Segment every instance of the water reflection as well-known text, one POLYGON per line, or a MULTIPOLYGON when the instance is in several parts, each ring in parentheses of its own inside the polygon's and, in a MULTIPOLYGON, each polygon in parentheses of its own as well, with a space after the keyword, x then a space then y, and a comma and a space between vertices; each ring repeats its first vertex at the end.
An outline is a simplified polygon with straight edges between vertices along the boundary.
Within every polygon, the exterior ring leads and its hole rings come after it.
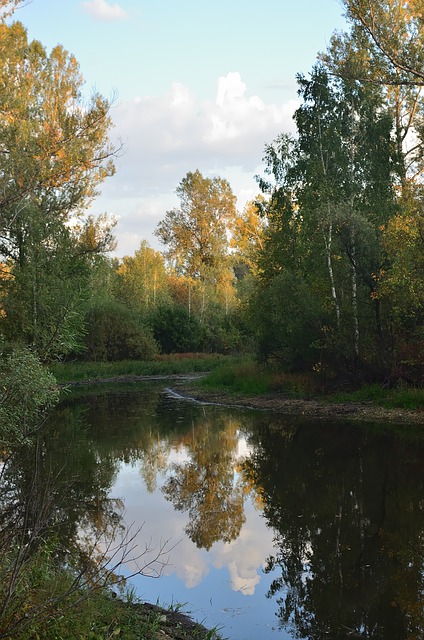
POLYGON ((282 432, 273 431, 264 420, 251 437, 255 453, 244 463, 244 473, 254 487, 260 487, 265 517, 274 531, 279 550, 268 558, 267 570, 275 575, 268 596, 278 598, 280 624, 296 638, 380 638, 385 639, 422 638, 424 633, 423 600, 423 561, 424 501, 423 444, 421 438, 390 435, 378 429, 353 427, 348 425, 287 425, 282 432))
POLYGON ((240 423, 230 417, 221 415, 212 416, 204 415, 193 427, 189 435, 184 441, 188 458, 185 462, 174 462, 170 468, 171 473, 162 489, 165 496, 177 510, 187 512, 189 516, 189 523, 184 530, 197 547, 209 550, 216 541, 231 542, 237 538, 245 520, 243 504, 244 500, 243 488, 240 479, 235 478, 236 456, 240 423))
POLYGON ((65 597, 88 585, 97 585, 113 578, 113 567, 97 544, 101 539, 109 550, 108 542, 113 540, 120 525, 119 502, 109 497, 109 490, 116 476, 117 464, 111 460, 98 464, 85 424, 78 410, 63 410, 56 414, 56 419, 14 449, 4 451, 0 468, 0 635, 6 637, 13 633, 18 635, 35 620, 42 618, 45 611, 55 611, 65 597), (49 566, 56 567, 57 575, 64 564, 75 569, 72 580, 57 582, 55 591, 40 596, 28 583, 28 576, 37 576, 38 589, 42 595, 48 576, 39 567, 49 558, 49 566))
MULTIPOLYGON (((139 595, 151 601, 192 603, 195 617, 211 625, 224 625, 224 635, 241 640, 275 638, 365 638, 399 640, 424 637, 423 600, 424 442, 420 434, 405 428, 397 433, 376 427, 344 424, 309 423, 268 414, 194 405, 168 397, 161 384, 68 397, 52 419, 49 431, 13 461, 6 461, 0 474, 0 543, 17 530, 52 532, 64 549, 81 549, 81 530, 93 539, 101 530, 111 538, 134 526, 139 549, 168 540, 177 545, 163 571, 163 578, 152 586, 144 577, 135 581, 139 595)), ((130 573, 134 567, 128 561, 125 569, 130 573)))

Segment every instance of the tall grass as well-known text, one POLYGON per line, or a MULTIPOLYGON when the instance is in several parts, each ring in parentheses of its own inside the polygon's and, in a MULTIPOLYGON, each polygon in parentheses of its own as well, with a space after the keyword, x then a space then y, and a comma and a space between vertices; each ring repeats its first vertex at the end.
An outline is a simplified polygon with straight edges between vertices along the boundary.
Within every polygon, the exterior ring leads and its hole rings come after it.
POLYGON ((420 388, 410 388, 388 389, 379 384, 370 384, 349 393, 339 394, 332 396, 332 400, 339 402, 353 401, 360 402, 371 402, 376 405, 391 409, 401 408, 399 409, 417 410, 424 409, 424 389, 420 388))
MULTIPOLYGON (((207 376, 198 381, 199 386, 208 390, 224 391, 231 394, 254 395, 277 393, 293 397, 309 398, 319 395, 324 395, 318 374, 292 374, 279 371, 274 368, 260 365, 251 358, 219 355, 197 354, 173 354, 168 356, 161 356, 152 361, 138 361, 71 363, 54 364, 49 368, 59 383, 90 381, 115 378, 116 379, 128 377, 185 374, 200 372, 209 372, 207 376)), ((385 408, 399 408, 417 410, 424 408, 424 389, 416 388, 384 389, 380 384, 372 384, 347 393, 330 395, 325 399, 336 402, 369 402, 385 408)))
POLYGON ((130 376, 140 376, 163 375, 182 374, 196 372, 210 371, 227 360, 231 356, 192 354, 178 354, 171 356, 163 356, 151 361, 122 361, 118 362, 56 363, 50 366, 50 370, 59 383, 78 381, 87 381, 130 376))
POLYGON ((411 410, 417 410, 424 409, 424 389, 416 388, 387 389, 378 384, 369 385, 348 393, 327 395, 323 389, 318 375, 310 374, 292 374, 279 371, 275 369, 261 366, 250 359, 246 358, 240 362, 229 361, 215 368, 204 378, 196 383, 204 389, 222 391, 233 394, 250 395, 255 395, 277 393, 292 397, 305 399, 318 396, 334 402, 370 402, 375 405, 390 409, 401 408, 411 410))
POLYGON ((198 382, 199 386, 211 390, 221 390, 228 393, 246 395, 257 395, 275 393, 282 393, 296 397, 308 397, 317 393, 317 380, 314 376, 298 374, 291 374, 282 372, 269 367, 262 366, 247 357, 240 361, 224 363, 213 370, 204 378, 198 382))

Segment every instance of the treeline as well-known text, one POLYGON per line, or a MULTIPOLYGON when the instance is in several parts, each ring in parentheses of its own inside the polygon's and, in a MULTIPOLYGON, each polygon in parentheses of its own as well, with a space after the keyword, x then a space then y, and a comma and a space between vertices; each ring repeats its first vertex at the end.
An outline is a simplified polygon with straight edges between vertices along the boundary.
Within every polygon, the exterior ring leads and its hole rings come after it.
POLYGON ((195 351, 230 353, 248 351, 289 371, 314 372, 329 381, 342 378, 350 380, 421 383, 424 369, 424 236, 422 175, 424 170, 422 76, 422 16, 415 2, 394 2, 344 0, 351 31, 335 35, 308 76, 298 75, 298 91, 301 103, 294 116, 297 132, 293 137, 283 133, 264 147, 264 174, 257 177, 258 197, 238 213, 230 184, 220 177, 205 178, 198 169, 186 174, 176 189, 180 206, 165 213, 155 232, 164 249, 157 252, 144 241, 134 255, 112 260, 107 254, 114 249, 113 224, 106 214, 96 219, 84 215, 102 181, 114 172, 113 160, 118 150, 109 143, 111 103, 97 94, 85 105, 81 95, 82 79, 76 60, 59 45, 49 55, 38 41, 30 42, 21 23, 0 23, 0 40, 3 52, 0 81, 2 147, 0 165, 0 333, 8 350, 17 345, 28 345, 45 363, 57 358, 94 360, 149 359, 158 354, 195 351))

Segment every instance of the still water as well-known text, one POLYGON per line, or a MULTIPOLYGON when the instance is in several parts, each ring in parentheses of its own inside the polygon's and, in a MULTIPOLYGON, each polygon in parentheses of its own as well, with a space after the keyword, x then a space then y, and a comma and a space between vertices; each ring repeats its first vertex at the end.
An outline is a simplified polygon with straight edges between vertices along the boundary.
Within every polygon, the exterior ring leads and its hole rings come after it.
POLYGON ((398 640, 424 637, 423 593, 424 505, 424 439, 418 428, 305 421, 264 412, 194 404, 177 398, 160 383, 145 383, 107 392, 105 387, 89 394, 71 393, 54 416, 55 431, 49 445, 68 475, 66 494, 68 526, 81 527, 88 522, 129 534, 141 555, 136 564, 130 552, 124 570, 130 574, 144 566, 144 573, 161 574, 158 578, 135 576, 130 581, 140 599, 161 604, 185 605, 182 609, 208 627, 218 626, 223 636, 234 640, 340 639, 359 638, 398 640))

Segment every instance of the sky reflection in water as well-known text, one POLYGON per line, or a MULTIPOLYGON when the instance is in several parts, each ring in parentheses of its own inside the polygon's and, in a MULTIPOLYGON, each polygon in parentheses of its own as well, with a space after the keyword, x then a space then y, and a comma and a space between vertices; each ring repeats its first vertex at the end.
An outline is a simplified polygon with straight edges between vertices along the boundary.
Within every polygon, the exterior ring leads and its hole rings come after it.
POLYGON ((399 640, 424 637, 423 599, 424 449, 421 433, 403 426, 401 430, 370 425, 313 423, 263 413, 197 406, 168 397, 159 384, 68 401, 69 406, 84 407, 84 421, 99 468, 107 467, 102 489, 109 497, 122 499, 124 523, 142 528, 136 536, 141 548, 168 540, 172 549, 162 575, 157 581, 138 576, 131 581, 141 599, 164 604, 186 604, 185 609, 208 626, 218 625, 230 640, 307 638, 343 640, 347 637, 399 640))

